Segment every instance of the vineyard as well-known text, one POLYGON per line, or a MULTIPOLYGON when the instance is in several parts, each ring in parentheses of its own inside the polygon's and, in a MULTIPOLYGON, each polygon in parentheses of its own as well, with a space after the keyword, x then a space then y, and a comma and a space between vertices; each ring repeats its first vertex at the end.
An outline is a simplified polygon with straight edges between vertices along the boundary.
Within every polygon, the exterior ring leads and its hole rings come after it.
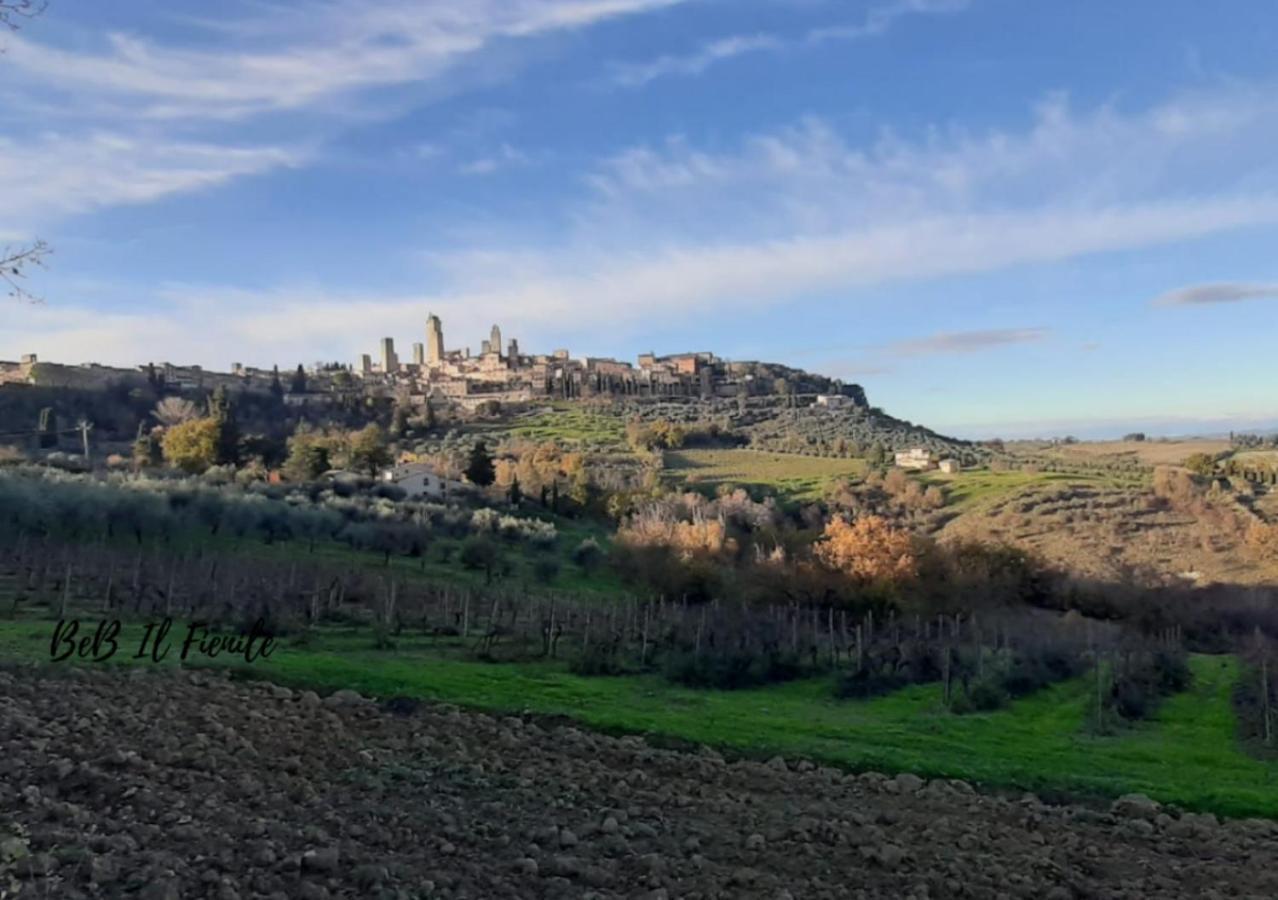
POLYGON ((1273 663, 1271 643, 1255 636, 1238 656, 1189 656, 1175 627, 1148 634, 1126 626, 1037 610, 939 616, 778 605, 698 604, 658 596, 615 598, 498 586, 442 584, 392 571, 356 570, 319 559, 261 559, 207 549, 191 552, 162 544, 84 543, 24 532, 8 537, 0 554, 0 654, 16 659, 47 660, 55 620, 121 618, 135 642, 146 620, 208 621, 213 632, 244 633, 260 620, 280 639, 282 650, 245 673, 332 689, 354 687, 377 695, 431 697, 479 707, 563 714, 612 731, 638 731, 750 753, 800 753, 855 768, 907 770, 1052 791, 1108 795, 1135 789, 1189 807, 1227 813, 1278 815, 1273 788, 1273 663))

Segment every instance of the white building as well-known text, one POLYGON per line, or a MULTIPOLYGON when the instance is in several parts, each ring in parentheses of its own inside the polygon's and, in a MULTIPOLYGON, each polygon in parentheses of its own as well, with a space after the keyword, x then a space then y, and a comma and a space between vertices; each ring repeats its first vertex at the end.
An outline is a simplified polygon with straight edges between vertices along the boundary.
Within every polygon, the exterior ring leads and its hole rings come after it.
POLYGON ((437 473, 432 466, 422 463, 407 463, 385 470, 382 475, 382 480, 403 489, 409 499, 419 499, 442 500, 455 492, 465 488, 461 482, 447 479, 437 473))
POLYGON ((941 472, 947 474, 955 474, 961 470, 961 465, 958 460, 951 458, 941 460, 938 464, 938 467, 941 472))
POLYGON ((910 469, 923 470, 931 469, 933 465, 930 452, 924 448, 912 448, 905 451, 898 451, 895 455, 895 463, 897 467, 910 469))
POLYGON ((834 409, 849 406, 852 402, 852 398, 842 395, 828 395, 822 394, 816 396, 815 403, 816 406, 834 409))

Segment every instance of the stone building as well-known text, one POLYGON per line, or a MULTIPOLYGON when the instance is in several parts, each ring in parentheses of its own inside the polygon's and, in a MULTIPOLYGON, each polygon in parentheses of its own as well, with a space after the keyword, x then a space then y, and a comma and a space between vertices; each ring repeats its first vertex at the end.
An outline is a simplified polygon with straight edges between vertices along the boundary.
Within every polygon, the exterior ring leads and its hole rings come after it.
POLYGON ((432 466, 422 463, 406 463, 383 471, 382 480, 403 489, 409 499, 445 500, 450 493, 465 489, 461 482, 444 478, 432 466))
POLYGON ((390 337, 384 337, 381 342, 381 370, 383 374, 392 375, 398 371, 398 359, 394 347, 394 340, 390 337))
POLYGON ((898 451, 895 455, 895 463, 897 467, 918 470, 928 470, 934 467, 930 452, 924 448, 912 448, 904 451, 898 451))
MULTIPOLYGON (((776 364, 726 361, 705 350, 660 356, 651 352, 638 356, 638 365, 602 357, 573 357, 568 349, 557 349, 547 354, 522 354, 517 339, 511 338, 503 355, 501 327, 494 323, 477 356, 472 356, 468 348, 449 350, 444 345, 441 318, 433 314, 428 316, 424 354, 414 345, 414 366, 383 365, 379 371, 366 374, 364 391, 393 387, 406 390, 409 396, 445 398, 462 406, 477 406, 487 401, 522 402, 524 398, 646 397, 659 398, 731 398, 779 392, 797 396, 823 394, 826 406, 865 405, 856 385, 844 390, 841 383, 776 364)), ((383 357, 393 350, 388 337, 383 343, 383 357)))
POLYGON ((430 314, 427 319, 427 354, 426 359, 427 365, 434 367, 443 364, 445 354, 442 327, 442 322, 438 316, 430 314))

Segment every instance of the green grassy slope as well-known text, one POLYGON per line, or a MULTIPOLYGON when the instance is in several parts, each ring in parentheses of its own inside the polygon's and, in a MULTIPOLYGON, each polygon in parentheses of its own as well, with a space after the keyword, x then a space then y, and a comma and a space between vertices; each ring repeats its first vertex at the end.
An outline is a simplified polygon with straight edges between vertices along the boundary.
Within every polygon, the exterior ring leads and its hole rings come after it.
POLYGON ((666 453, 666 472, 669 479, 692 486, 730 484, 742 487, 764 487, 798 498, 814 498, 820 495, 827 484, 840 477, 854 478, 865 474, 864 460, 854 459, 813 457, 747 449, 686 449, 666 453))
MULTIPOLYGON (((1233 658, 1194 656, 1195 687, 1167 702, 1155 719, 1116 736, 1096 737, 1086 731, 1090 685, 1088 678, 1057 685, 994 713, 957 716, 942 709, 937 686, 916 686, 870 701, 835 701, 825 678, 733 693, 684 689, 650 676, 585 679, 568 673, 560 662, 486 663, 469 660, 456 641, 443 643, 425 637, 400 637, 394 651, 374 651, 369 632, 324 628, 304 648, 288 641, 269 659, 249 666, 253 675, 316 689, 352 688, 376 696, 402 695, 441 700, 482 709, 568 716, 605 731, 645 733, 706 744, 750 755, 798 754, 845 767, 963 778, 988 785, 1111 797, 1134 790, 1188 808, 1233 815, 1278 815, 1278 764, 1256 761, 1239 750, 1229 693, 1238 673, 1233 658)), ((52 622, 25 617, 0 623, 0 659, 46 660, 52 622)), ((123 646, 131 647, 140 631, 135 625, 123 646)))

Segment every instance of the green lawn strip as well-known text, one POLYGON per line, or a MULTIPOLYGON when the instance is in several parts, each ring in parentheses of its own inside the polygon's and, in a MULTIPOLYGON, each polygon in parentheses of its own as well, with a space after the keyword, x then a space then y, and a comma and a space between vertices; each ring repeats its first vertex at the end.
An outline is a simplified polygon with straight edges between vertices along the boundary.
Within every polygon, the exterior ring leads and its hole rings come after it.
POLYGON ((571 408, 557 407, 551 410, 528 416, 522 416, 494 430, 518 438, 537 441, 551 441, 569 444, 620 445, 624 443, 625 433, 625 422, 618 416, 571 408))
MULTIPOLYGON (((733 692, 701 691, 671 685, 654 675, 583 679, 554 662, 484 663, 465 658, 460 642, 401 635, 394 650, 374 651, 369 631, 326 629, 316 632, 306 648, 285 642, 270 659, 236 668, 283 683, 325 690, 351 688, 373 696, 408 696, 444 701, 478 709, 564 716, 611 733, 640 733, 715 746, 754 757, 779 753, 809 757, 855 770, 912 771, 923 775, 962 778, 991 786, 1103 796, 1139 791, 1166 802, 1222 814, 1278 816, 1278 766, 1249 758, 1236 745, 1229 691, 1237 671, 1235 662, 1214 657, 1194 657, 1196 684, 1190 692, 1167 700, 1156 718, 1110 738, 1086 733, 1091 685, 1089 678, 1058 684, 994 713, 956 716, 941 709, 938 685, 913 686, 887 696, 861 702, 833 700, 827 679, 815 679, 756 690, 733 692)), ((21 618, 0 623, 0 658, 45 659, 52 622, 21 618)), ((131 638, 121 642, 130 654, 141 628, 131 625, 131 638)), ((183 625, 175 626, 174 644, 180 644, 183 625)))
POLYGON ((974 470, 948 476, 933 474, 922 476, 921 480, 926 484, 936 484, 946 492, 947 507, 964 511, 989 506, 1014 494, 1042 485, 1081 484, 1096 485, 1108 482, 1103 476, 1052 472, 1028 473, 1019 471, 997 472, 974 470))
POLYGON ((769 488, 797 499, 814 498, 833 480, 840 477, 855 478, 864 474, 866 464, 861 459, 816 457, 748 449, 708 449, 691 448, 666 453, 666 477, 667 481, 709 486, 729 484, 744 488, 769 488))

